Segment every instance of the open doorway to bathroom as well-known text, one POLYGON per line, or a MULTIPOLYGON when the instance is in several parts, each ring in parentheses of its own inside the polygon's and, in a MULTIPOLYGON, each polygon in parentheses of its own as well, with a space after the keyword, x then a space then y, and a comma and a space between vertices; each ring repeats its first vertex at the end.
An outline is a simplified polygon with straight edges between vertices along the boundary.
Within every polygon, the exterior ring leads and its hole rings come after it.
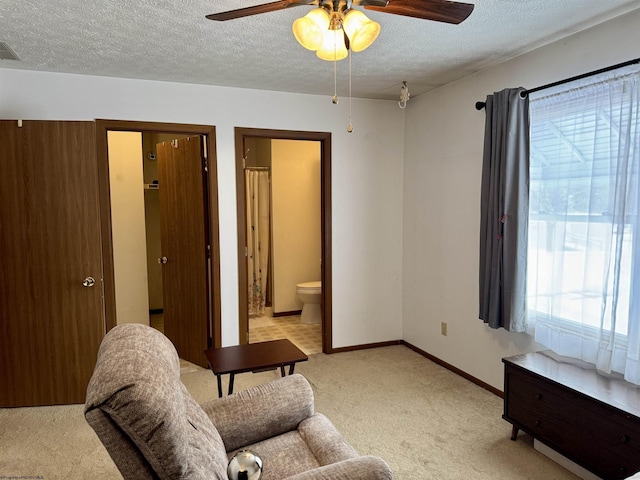
POLYGON ((239 327, 240 343, 252 343, 287 337, 307 354, 331 352, 331 254, 330 133, 235 128, 238 227, 239 327))

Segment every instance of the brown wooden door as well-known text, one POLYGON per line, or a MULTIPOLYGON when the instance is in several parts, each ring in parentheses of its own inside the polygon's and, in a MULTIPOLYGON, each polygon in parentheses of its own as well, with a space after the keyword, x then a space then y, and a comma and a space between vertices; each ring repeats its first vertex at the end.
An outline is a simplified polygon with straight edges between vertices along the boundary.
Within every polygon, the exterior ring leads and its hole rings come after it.
POLYGON ((102 296, 102 272, 95 134, 94 122, 24 121, 20 128, 17 121, 0 121, 0 407, 84 403, 86 387, 94 367, 99 344, 104 334, 104 324, 102 296), (96 280, 92 287, 82 285, 89 276, 96 280))
POLYGON ((207 365, 204 351, 210 344, 208 282, 208 226, 206 177, 202 137, 193 136, 157 145, 157 152, 160 204, 161 248, 164 261, 162 274, 163 288, 164 331, 166 336, 173 342, 181 358, 204 367, 207 365))

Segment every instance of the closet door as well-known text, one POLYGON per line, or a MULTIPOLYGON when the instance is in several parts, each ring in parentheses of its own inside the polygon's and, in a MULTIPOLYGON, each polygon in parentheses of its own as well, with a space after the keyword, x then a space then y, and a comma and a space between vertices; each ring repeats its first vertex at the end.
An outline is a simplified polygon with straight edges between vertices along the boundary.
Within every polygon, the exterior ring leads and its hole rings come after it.
POLYGON ((164 333, 173 343, 182 359, 206 367, 207 361, 204 352, 210 345, 209 310, 208 241, 207 180, 204 164, 203 144, 201 136, 191 136, 186 138, 158 144, 156 148, 158 168, 160 203, 160 221, 162 261, 164 333))
POLYGON ((24 121, 20 127, 17 121, 0 121, 0 277, 0 407, 84 403, 87 384, 93 370, 99 345, 104 333, 102 290, 102 271, 95 134, 94 122, 24 121))

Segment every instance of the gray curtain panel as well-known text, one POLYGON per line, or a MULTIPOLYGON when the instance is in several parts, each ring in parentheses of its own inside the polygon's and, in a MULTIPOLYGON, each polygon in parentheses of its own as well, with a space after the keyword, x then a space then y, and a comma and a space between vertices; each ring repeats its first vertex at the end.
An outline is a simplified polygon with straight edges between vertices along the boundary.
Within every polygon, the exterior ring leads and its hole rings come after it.
POLYGON ((518 332, 525 331, 527 326, 526 280, 529 197, 529 100, 520 96, 522 88, 505 90, 487 96, 481 196, 480 257, 479 282, 479 318, 493 328, 504 328, 509 331, 518 332))

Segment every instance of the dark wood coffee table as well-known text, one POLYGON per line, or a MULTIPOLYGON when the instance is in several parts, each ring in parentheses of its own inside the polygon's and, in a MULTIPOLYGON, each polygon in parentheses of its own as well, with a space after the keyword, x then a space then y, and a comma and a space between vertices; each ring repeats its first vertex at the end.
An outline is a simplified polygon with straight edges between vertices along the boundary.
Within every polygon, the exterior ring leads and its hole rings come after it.
POLYGON ((210 368, 217 378, 218 394, 222 398, 222 386, 221 375, 230 374, 228 394, 232 394, 235 374, 249 372, 257 372, 271 370, 280 367, 281 375, 285 376, 285 366, 289 365, 289 375, 293 374, 296 362, 308 361, 308 356, 287 339, 278 340, 235 346, 209 349, 204 352, 207 358, 210 368))

